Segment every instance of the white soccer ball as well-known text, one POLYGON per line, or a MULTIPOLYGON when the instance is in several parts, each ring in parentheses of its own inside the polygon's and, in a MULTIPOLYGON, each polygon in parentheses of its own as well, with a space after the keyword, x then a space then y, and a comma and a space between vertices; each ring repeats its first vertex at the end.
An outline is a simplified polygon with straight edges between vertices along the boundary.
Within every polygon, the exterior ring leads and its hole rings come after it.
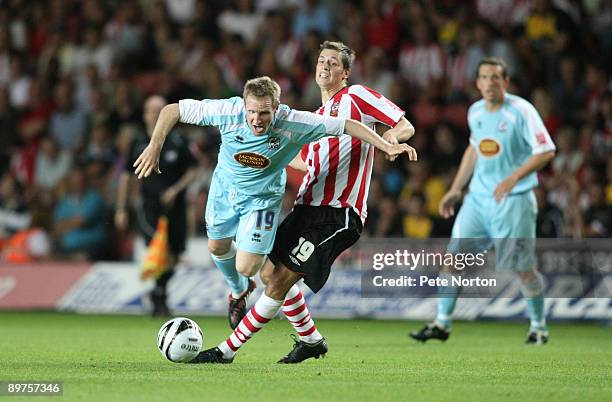
POLYGON ((202 331, 195 321, 184 317, 178 317, 170 320, 163 324, 158 332, 157 341, 157 345, 162 355, 172 362, 188 362, 197 356, 202 347, 203 341, 203 335, 202 331))

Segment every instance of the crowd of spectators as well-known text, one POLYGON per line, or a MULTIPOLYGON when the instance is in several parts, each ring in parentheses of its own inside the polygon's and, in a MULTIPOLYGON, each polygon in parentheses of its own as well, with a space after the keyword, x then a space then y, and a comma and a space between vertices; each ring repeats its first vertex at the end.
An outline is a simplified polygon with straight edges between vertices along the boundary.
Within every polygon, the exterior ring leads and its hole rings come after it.
MULTIPOLYGON (((469 138, 465 117, 469 104, 479 98, 473 82, 477 63, 484 56, 502 57, 508 64, 512 82, 510 91, 531 101, 539 111, 558 148, 556 160, 540 174, 538 235, 546 237, 612 237, 612 0, 466 0, 462 1, 376 0, 240 0, 219 2, 210 0, 7 0, 0 2, 0 198, 0 237, 6 246, 19 232, 31 235, 27 243, 32 257, 54 258, 127 259, 131 251, 130 233, 119 233, 111 221, 118 177, 125 168, 126 154, 135 135, 142 135, 142 102, 147 95, 160 94, 171 103, 183 98, 222 98, 240 94, 246 79, 267 74, 282 85, 282 102, 301 109, 314 110, 320 105, 320 93, 313 76, 319 44, 326 39, 340 39, 358 52, 350 80, 378 90, 404 109, 417 131, 411 143, 419 152, 419 163, 408 163, 407 159, 391 164, 377 154, 369 198, 369 215, 365 230, 369 236, 448 237, 452 223, 439 218, 436 206, 453 177, 469 138)), ((203 209, 220 139, 211 128, 185 128, 199 162, 200 176, 190 189, 189 235, 204 236, 203 209)), ((288 185, 286 209, 290 208, 299 180, 294 178, 288 185)))

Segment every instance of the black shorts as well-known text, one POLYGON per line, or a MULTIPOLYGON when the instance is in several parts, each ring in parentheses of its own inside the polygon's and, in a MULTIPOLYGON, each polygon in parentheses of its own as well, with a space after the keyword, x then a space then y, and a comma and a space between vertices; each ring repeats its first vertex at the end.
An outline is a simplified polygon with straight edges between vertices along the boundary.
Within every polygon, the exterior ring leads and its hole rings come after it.
POLYGON ((270 260, 275 264, 282 263, 291 270, 303 276, 305 284, 315 293, 323 287, 329 277, 331 266, 337 257, 359 239, 363 226, 359 217, 351 208, 337 208, 325 206, 311 206, 297 205, 280 225, 277 232, 273 249, 269 256, 270 260))
POLYGON ((153 200, 147 199, 152 197, 143 197, 142 211, 137 212, 138 218, 138 225, 145 239, 147 246, 155 233, 160 216, 165 215, 168 219, 168 237, 169 249, 172 254, 178 257, 186 248, 187 227, 186 216, 186 203, 184 198, 177 197, 172 207, 168 208, 160 203, 157 199, 153 200))

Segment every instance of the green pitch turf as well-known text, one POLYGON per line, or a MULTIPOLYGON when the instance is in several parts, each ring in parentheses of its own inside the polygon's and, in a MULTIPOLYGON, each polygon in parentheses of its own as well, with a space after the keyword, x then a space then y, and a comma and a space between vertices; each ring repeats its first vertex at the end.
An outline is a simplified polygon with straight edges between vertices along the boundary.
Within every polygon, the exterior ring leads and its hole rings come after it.
MULTIPOLYGON (((330 350, 326 358, 291 366, 279 365, 274 362, 291 349, 290 326, 286 321, 276 320, 255 336, 241 351, 232 365, 191 365, 170 363, 161 356, 156 347, 156 334, 163 321, 139 316, 99 316, 46 313, 0 313, 0 380, 64 380, 64 397, 0 397, 1 400, 132 401, 356 401, 380 402, 393 401, 612 401, 612 330, 596 325, 552 324, 551 342, 543 347, 523 346, 526 326, 512 323, 456 323, 453 335, 446 343, 417 344, 407 338, 407 331, 419 327, 421 323, 394 321, 363 321, 318 320, 318 326, 327 338, 330 350)), ((216 345, 229 334, 225 318, 193 317, 204 328, 206 348, 216 345)))

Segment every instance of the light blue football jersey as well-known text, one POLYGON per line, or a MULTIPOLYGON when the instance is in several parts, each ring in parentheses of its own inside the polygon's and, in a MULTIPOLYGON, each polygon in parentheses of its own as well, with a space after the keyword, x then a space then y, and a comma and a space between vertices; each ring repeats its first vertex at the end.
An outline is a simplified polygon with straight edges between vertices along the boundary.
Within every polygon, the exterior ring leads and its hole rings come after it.
POLYGON ((224 183, 231 183, 240 194, 265 198, 283 196, 286 180, 285 166, 301 151, 303 145, 329 135, 338 136, 344 133, 345 119, 319 115, 313 113, 293 110, 286 105, 280 105, 268 132, 260 136, 254 135, 247 123, 245 105, 241 96, 227 99, 215 100, 183 100, 179 101, 180 122, 204 126, 215 126, 221 131, 221 143, 216 171, 224 183))
MULTIPOLYGON (((493 197, 493 193, 498 184, 506 178, 533 155, 555 150, 555 146, 541 118, 533 105, 521 97, 507 93, 500 109, 494 112, 487 111, 485 100, 479 100, 470 107, 468 113, 468 122, 471 133, 470 143, 475 149, 478 156, 474 172, 469 187, 469 192, 476 195, 493 197)), ((537 173, 533 172, 517 182, 510 194, 519 194, 530 190, 538 185, 537 173)))

